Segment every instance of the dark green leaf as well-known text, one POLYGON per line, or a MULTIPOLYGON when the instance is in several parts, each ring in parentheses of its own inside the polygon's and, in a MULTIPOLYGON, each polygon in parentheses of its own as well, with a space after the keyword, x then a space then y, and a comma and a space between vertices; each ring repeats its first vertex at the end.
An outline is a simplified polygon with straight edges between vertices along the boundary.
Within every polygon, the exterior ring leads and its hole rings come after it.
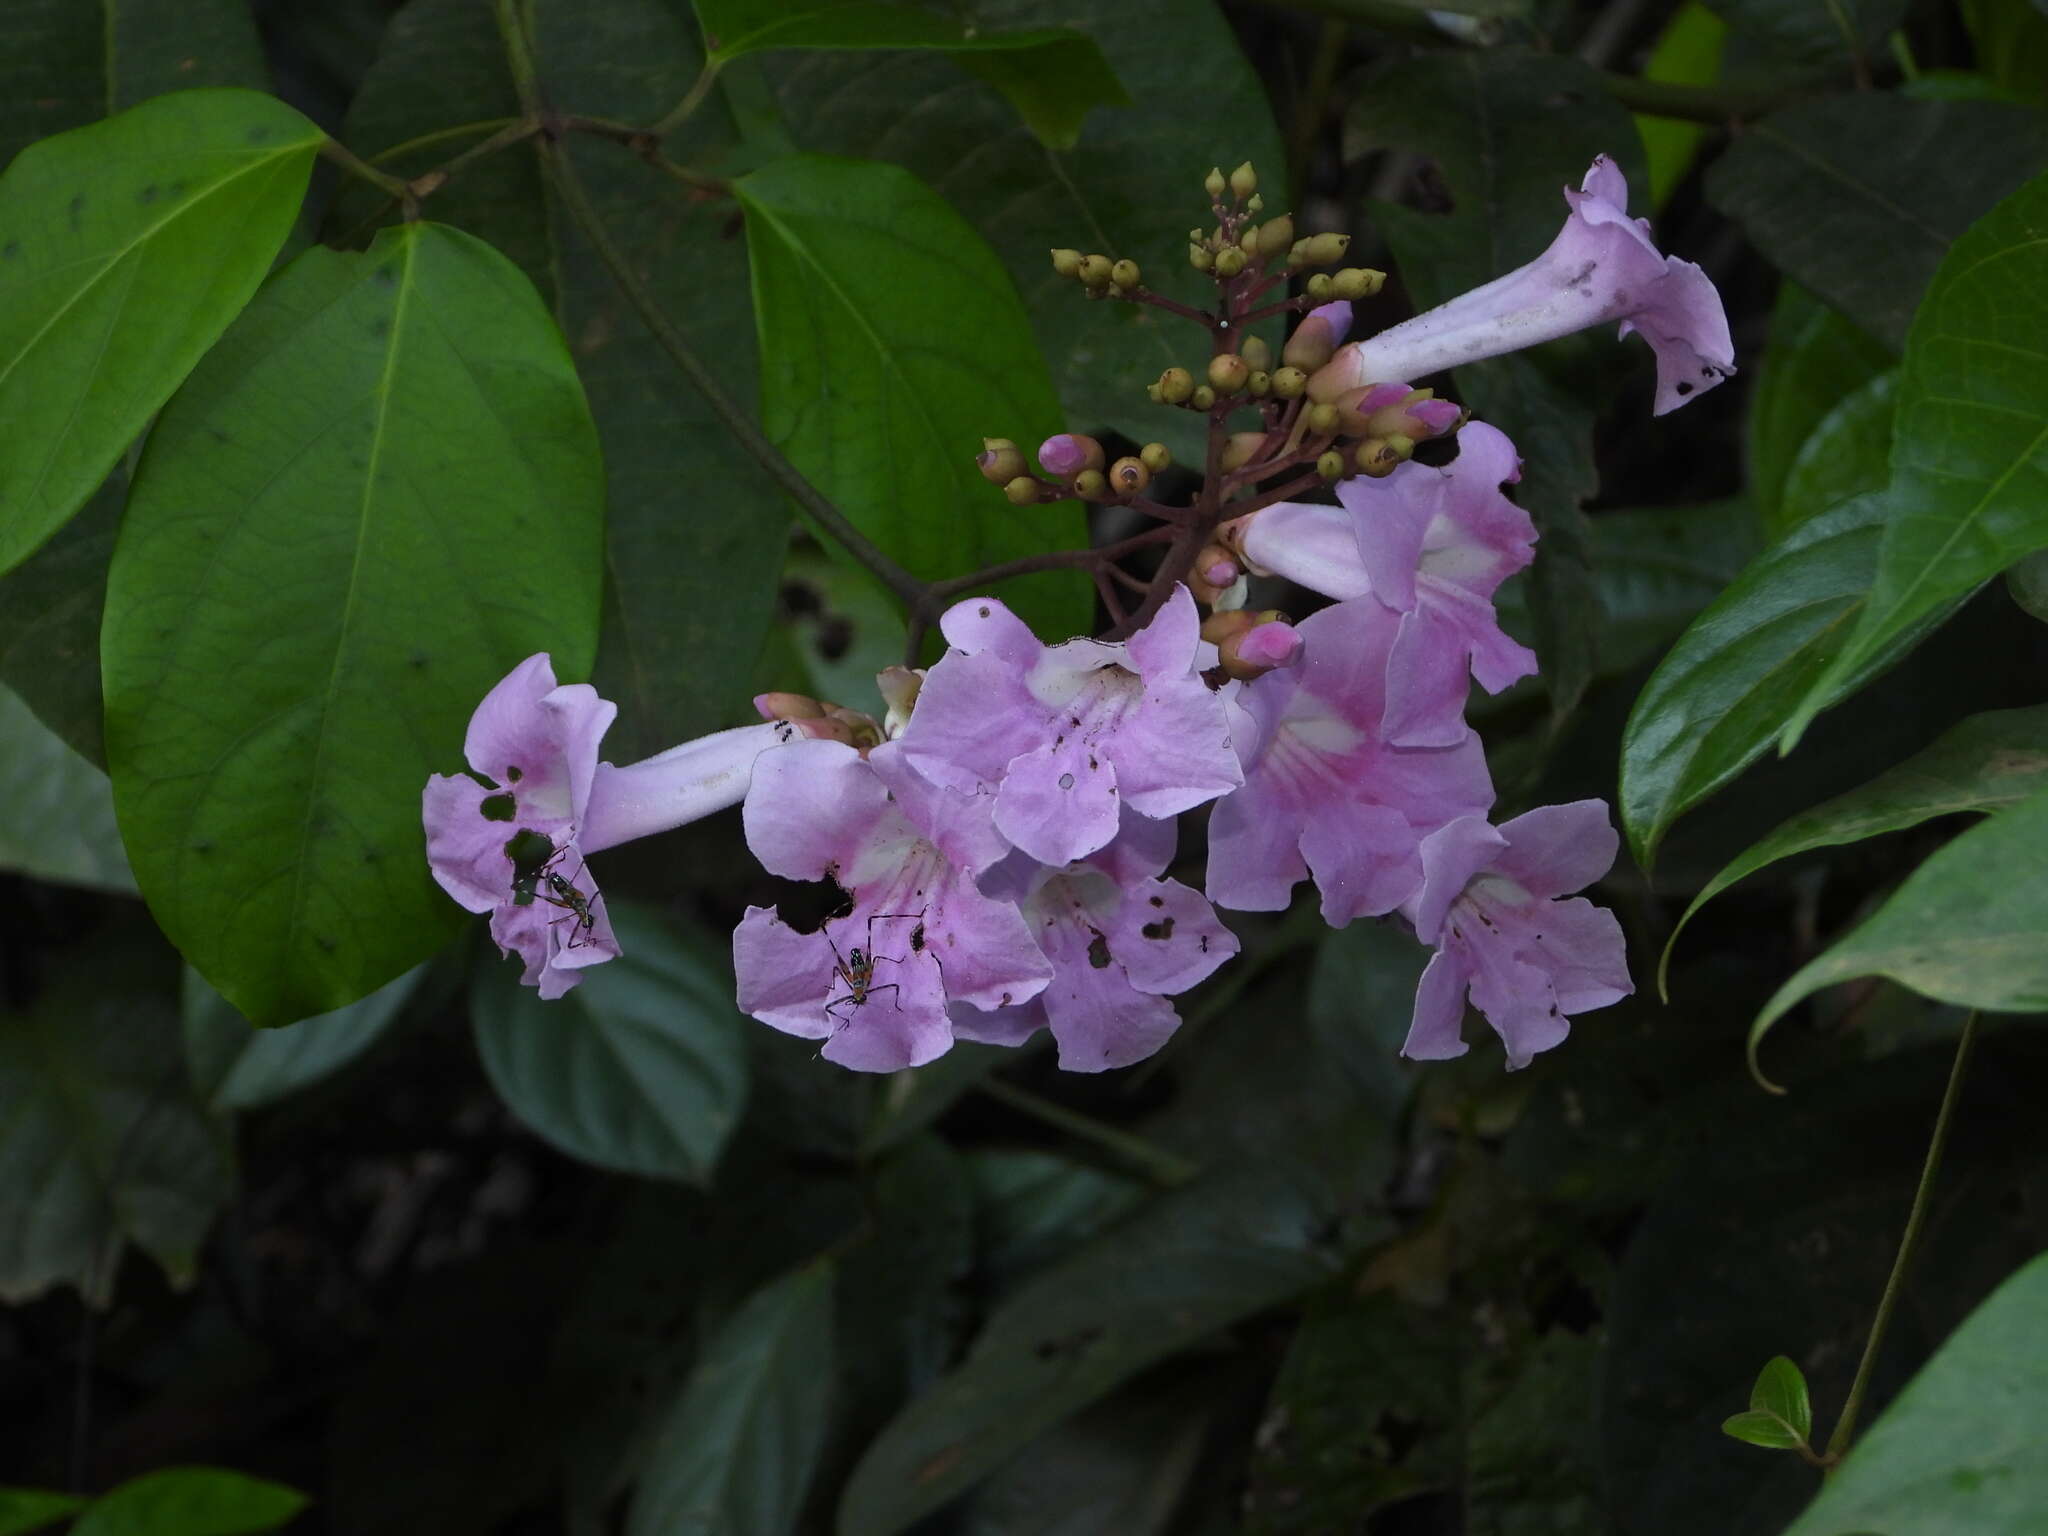
POLYGON ((187 1084, 176 1019, 174 958, 139 920, 96 935, 92 948, 58 960, 59 972, 27 1010, 0 1013, 0 1299, 18 1303, 58 1283, 72 1283, 95 1305, 110 1297, 122 1244, 132 1240, 161 1264, 176 1285, 191 1282, 204 1232, 232 1189, 229 1149, 219 1127, 206 1117, 187 1084))
POLYGON ((1071 1252, 1075 1246, 1136 1207, 1147 1192, 1137 1181, 1051 1153, 997 1148, 969 1152, 966 1165, 975 1188, 981 1267, 998 1290, 1071 1252))
POLYGON ((1977 67, 2000 87, 2048 105, 2048 13, 2026 0, 1963 0, 1960 9, 1972 38, 1977 67))
POLYGON ((743 1108, 747 1092, 746 1023, 734 1009, 729 971, 706 962, 654 915, 613 900, 607 904, 624 952, 621 958, 591 969, 567 999, 543 1003, 532 989, 518 984, 516 967, 491 960, 477 979, 470 1008, 478 1049, 492 1082, 514 1113, 548 1141, 574 1157, 622 1172, 706 1182, 743 1108))
POLYGON ((309 250, 269 285, 160 420, 138 471, 111 573, 104 649, 109 753, 123 833, 154 916, 190 961, 250 1020, 268 1026, 328 1012, 370 992, 444 943, 462 917, 426 874, 417 797, 429 771, 457 769, 463 726, 485 691, 526 654, 548 649, 566 679, 586 672, 597 627, 602 469, 583 399, 560 339, 519 272, 484 244, 424 222, 385 233, 367 254, 309 250))
POLYGON ((1793 461, 1820 422, 1841 400, 1893 364, 1893 354, 1857 327, 1789 281, 1781 284, 1766 350, 1755 371, 1747 422, 1747 452, 1751 489, 1767 531, 1785 532, 1778 508, 1793 461))
POLYGON ((1054 149, 1072 149, 1089 110, 1096 105, 1129 106, 1131 102, 1093 40, 1076 31, 986 32, 916 6, 868 0, 816 0, 794 7, 775 0, 697 0, 696 9, 705 28, 711 68, 753 52, 775 49, 937 50, 1002 93, 1034 133, 1054 149))
POLYGON ((996 1067, 1015 1062, 1017 1053, 1009 1048, 961 1041, 928 1065, 890 1074, 861 1140, 863 1152, 873 1156, 924 1130, 996 1067))
POLYGON ((24 1536, 82 1508, 87 1501, 81 1496, 59 1492, 22 1488, 0 1488, 0 1536, 24 1536))
POLYGON ((124 1483, 95 1501, 72 1528, 71 1536, 246 1536, 278 1529, 308 1504, 304 1495, 288 1487, 219 1468, 178 1467, 148 1473, 124 1483))
POLYGON ((1766 1031, 1793 1006, 1822 987, 1863 975, 1885 975, 1926 996, 1972 1008, 2024 1012, 2048 1010, 2048 950, 2040 936, 2048 921, 2048 789, 2037 788, 2030 796, 1960 835, 1921 865, 1867 921, 1802 968, 1779 989, 1751 1026, 1749 1045, 1752 1061, 1766 1031))
POLYGON ((1750 1410, 1769 1414, 1783 1422, 1802 1440, 1810 1436, 1812 1429, 1812 1410, 1807 1385, 1803 1374, 1795 1362, 1784 1356, 1775 1356, 1762 1368, 1752 1389, 1750 1399, 1750 1410))
POLYGON ((1906 632, 1923 630, 1980 585, 2025 555, 2048 545, 2048 173, 2009 198, 1953 245, 1913 323, 1898 387, 1887 522, 1865 610, 1854 632, 1785 729, 1788 749, 1817 710, 1844 692, 1849 674, 1866 671, 1869 657, 1897 646, 1906 632))
POLYGON ((1355 923, 1327 934, 1316 946, 1309 982, 1306 1017, 1311 1037, 1323 1059, 1342 1067, 1359 1091, 1363 1101, 1391 1122, 1398 1117, 1414 1086, 1416 1072, 1397 1055, 1412 1020, 1415 990, 1428 953, 1392 925, 1355 923))
MULTIPOLYGON (((1641 72, 1646 80, 1696 86, 1711 85, 1720 75, 1726 25, 1700 0, 1685 0, 1665 27, 1641 72)), ((1661 210, 1690 169, 1707 131, 1705 124, 1640 114, 1634 118, 1648 168, 1647 200, 1651 209, 1661 210)))
MULTIPOLYGON (((1187 229, 1209 217, 1201 180, 1209 166, 1256 162, 1269 209, 1286 207, 1283 151, 1266 93, 1213 0, 977 0, 956 10, 984 32, 1055 26, 1078 27, 1095 40, 1137 105, 1093 113, 1072 151, 1048 151, 994 89, 965 84, 943 60, 906 53, 780 55, 773 60, 777 103, 795 141, 808 150, 893 160, 920 176, 990 241, 1023 297, 1070 423, 1078 430, 1119 429, 1140 442, 1161 439, 1185 462, 1200 462, 1199 422, 1191 413, 1149 405, 1144 390, 1168 366, 1189 364, 1207 354, 1207 338, 1195 327, 1146 306, 1086 302, 1072 282, 1052 272, 1047 250, 1067 245, 1136 261, 1150 287, 1198 303, 1213 303, 1213 288, 1187 268, 1187 229)), ((1022 429, 991 425, 976 429, 1033 446, 1022 429)), ((1001 513, 984 492, 974 504, 1001 513)))
POLYGON ((160 97, 103 122, 36 144, 19 155, 0 178, 0 409, 18 446, 0 466, 0 571, 19 564, 84 504, 155 412, 253 294, 291 226, 321 134, 300 115, 274 99, 237 89, 160 97))
POLYGON ((758 1290, 710 1339, 682 1391, 665 1413, 627 1523, 628 1536, 665 1536, 684 1530, 715 1536, 741 1536, 789 1531, 801 1506, 824 1434, 832 1384, 834 1276, 831 1264, 822 1260, 758 1290))
POLYGON ((215 1111, 251 1110, 281 1099, 336 1072, 370 1048, 396 1018, 425 973, 419 967, 339 1010, 282 1029, 260 1030, 250 1024, 194 970, 186 968, 182 998, 184 1044, 191 1080, 202 1101, 215 1111))
POLYGON ((0 687, 0 866, 42 878, 133 895, 136 890, 115 822, 112 792, 103 772, 79 756, 39 721, 13 692, 0 687))
POLYGON ((1666 964, 1681 932, 1701 906, 1732 885, 1772 863, 1812 849, 1847 844, 1919 824, 1942 814, 1997 811, 2025 799, 2048 779, 2048 706, 1975 715, 1950 730, 1928 748, 1864 785, 1795 816, 1735 858, 1699 891, 1674 929, 1665 951, 1666 964))
MULTIPOLYGON (((1882 499, 1866 495, 1804 523, 1764 553, 1703 613, 1660 663, 1637 699, 1623 737, 1619 801, 1623 820, 1638 862, 1648 869, 1671 822, 1731 780, 1764 753, 1791 713, 1838 652, 1865 603, 1885 516, 1882 499)), ((1919 637, 1916 633, 1871 659, 1837 698, 1879 673, 1919 637)))
MULTIPOLYGON (((771 436, 870 538, 920 578, 943 579, 1005 560, 1082 543, 1081 521, 1070 507, 1046 507, 1018 517, 980 476, 973 462, 984 433, 1035 442, 1059 426, 1059 408, 1010 278, 973 229, 912 175, 890 165, 805 156, 774 162, 734 184, 746 214, 763 372, 762 416, 771 436)), ((1081 578, 1070 572, 1047 572, 996 588, 1047 638, 1085 630, 1092 605, 1081 578)))
POLYGON ((1830 1536, 1862 1530, 1979 1536, 2024 1536, 2039 1529, 2042 1510, 2048 1507, 2048 1463, 2039 1454, 2039 1427, 2048 1408, 2048 1349, 2039 1322, 2048 1304, 2048 1258, 2036 1258, 2011 1277, 1962 1324, 1880 1418, 1872 1423, 1785 1536, 1830 1536))
POLYGON ((20 695, 50 729, 95 766, 104 769, 99 642, 107 574, 126 490, 127 476, 118 470, 71 520, 23 563, 0 577, 0 680, 20 695))
POLYGON ((1778 537, 1804 521, 1855 496, 1884 490, 1890 481, 1889 464, 1897 375, 1888 371, 1869 380, 1845 396, 1821 419, 1794 457, 1786 477, 1771 534, 1778 537))
POLYGON ((1805 1437, 1779 1416, 1770 1412, 1752 1410, 1736 1414, 1723 1421, 1722 1431, 1731 1437, 1749 1444, 1772 1449, 1788 1449, 1804 1443, 1805 1437))
POLYGON ((2025 109, 1976 101, 1921 101, 1890 93, 1855 93, 1782 110, 1748 126, 1708 176, 1708 194, 1716 206, 1742 224, 1759 249, 1784 272, 1892 347, 1902 346, 1922 293, 1955 242, 1974 221, 2039 170, 2048 155, 2048 116, 2025 109))
POLYGON ((1906 10, 1906 0, 1834 0, 1827 4, 1809 4, 1799 0, 1710 0, 1713 9, 1733 28, 1745 34, 1758 50, 1789 66, 1831 66, 1833 74, 1844 78, 1854 62, 1865 66, 1886 35, 1898 26, 1906 10))

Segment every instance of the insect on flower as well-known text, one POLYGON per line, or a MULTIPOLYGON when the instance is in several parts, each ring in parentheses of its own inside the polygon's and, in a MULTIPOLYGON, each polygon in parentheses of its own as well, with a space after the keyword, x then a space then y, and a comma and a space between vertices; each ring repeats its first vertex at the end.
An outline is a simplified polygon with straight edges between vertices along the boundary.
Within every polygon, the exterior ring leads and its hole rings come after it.
MULTIPOLYGON (((504 845, 504 852, 513 865, 512 893, 514 906, 531 906, 537 898, 571 914, 571 934, 562 947, 573 950, 593 941, 597 919, 594 904, 603 898, 583 893, 571 879, 560 874, 556 867, 571 850, 567 844, 558 848, 548 836, 524 827, 504 845)), ((550 927, 560 922, 561 918, 551 920, 550 927)))
POLYGON ((849 1023, 851 1011, 865 1006, 870 998, 883 991, 896 994, 895 1006, 901 1011, 900 984, 894 983, 874 984, 874 966, 883 961, 902 965, 903 957, 876 954, 874 949, 873 924, 879 920, 899 919, 916 921, 908 937, 912 954, 922 953, 925 945, 924 913, 921 909, 918 913, 874 913, 866 921, 866 946, 852 945, 848 953, 842 954, 827 931, 825 936, 834 956, 834 975, 846 988, 845 993, 828 999, 824 1006, 825 1015, 834 1022, 835 1031, 849 1023))

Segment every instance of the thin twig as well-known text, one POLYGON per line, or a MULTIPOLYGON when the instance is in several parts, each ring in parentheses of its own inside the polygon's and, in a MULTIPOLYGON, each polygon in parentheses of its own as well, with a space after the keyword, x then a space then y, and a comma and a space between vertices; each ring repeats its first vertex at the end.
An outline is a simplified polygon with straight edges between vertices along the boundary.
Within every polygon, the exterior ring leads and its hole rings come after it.
POLYGON ((997 1077, 988 1077, 976 1085, 982 1093, 1053 1128, 1107 1150, 1161 1186, 1170 1188, 1185 1184, 1199 1174, 1199 1166, 1136 1135, 1126 1132, 1015 1086, 997 1077))

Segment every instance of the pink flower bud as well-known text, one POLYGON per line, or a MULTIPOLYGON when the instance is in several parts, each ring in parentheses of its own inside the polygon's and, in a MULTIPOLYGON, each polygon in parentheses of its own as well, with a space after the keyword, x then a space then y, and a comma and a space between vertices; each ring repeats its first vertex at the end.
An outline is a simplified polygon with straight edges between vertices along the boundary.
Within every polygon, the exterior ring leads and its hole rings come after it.
POLYGON ((1077 434, 1058 434, 1045 440, 1038 450, 1038 461, 1048 473, 1064 480, 1089 469, 1101 470, 1105 462, 1105 453, 1100 443, 1091 437, 1077 434))

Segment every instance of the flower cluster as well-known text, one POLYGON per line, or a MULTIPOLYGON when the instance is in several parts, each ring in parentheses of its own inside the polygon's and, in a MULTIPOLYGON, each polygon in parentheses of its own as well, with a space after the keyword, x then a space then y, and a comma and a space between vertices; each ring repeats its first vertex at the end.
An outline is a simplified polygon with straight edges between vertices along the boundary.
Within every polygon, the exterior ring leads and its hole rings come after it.
MULTIPOLYGON (((884 673, 882 718, 790 694, 762 696, 763 724, 718 733, 622 769, 597 759, 613 709, 585 685, 556 686, 546 655, 523 662, 479 706, 466 746, 471 773, 428 783, 424 809, 434 876, 526 962, 525 979, 554 997, 618 951, 586 855, 742 801, 748 847, 772 875, 835 886, 837 910, 809 932, 767 907, 748 908, 733 937, 739 1007, 848 1068, 886 1072, 931 1061, 961 1039, 1014 1045, 1048 1028, 1066 1069, 1100 1071, 1150 1056, 1178 1027, 1173 997, 1205 979, 1239 950, 1216 910, 1281 911, 1312 881, 1326 922, 1397 919, 1430 948, 1404 1053, 1429 1060, 1462 1054, 1466 1000, 1487 1017, 1515 1068, 1565 1038, 1569 1017, 1631 992, 1619 924, 1575 893, 1606 873, 1618 844, 1601 801, 1542 807, 1494 825, 1495 787, 1465 710, 1471 683, 1495 693, 1536 672, 1536 657, 1498 625, 1495 592, 1532 559, 1537 530, 1506 493, 1522 469, 1509 438, 1412 382, 1449 366, 1610 320, 1646 337, 1657 355, 1659 412, 1720 381, 1733 361, 1718 298, 1699 268, 1659 255, 1604 157, 1566 198, 1571 214, 1552 247, 1527 267, 1373 337, 1350 343, 1354 301, 1377 291, 1378 275, 1350 268, 1260 310, 1261 295, 1291 272, 1342 256, 1338 236, 1296 241, 1285 218, 1259 226, 1250 168, 1209 183, 1219 225, 1190 254, 1220 287, 1206 382, 1173 368, 1152 389, 1161 402, 1207 413, 1219 469, 1188 508, 1145 499, 1168 456, 1159 444, 1111 465, 1094 439, 1064 433, 1040 446, 1036 474, 1013 442, 990 440, 981 467, 1017 506, 1064 497, 1120 503, 1160 519, 1164 560, 1128 614, 1103 581, 1111 637, 1048 644, 994 597, 968 597, 937 615, 946 651, 929 669, 884 673), (1277 576, 1330 601, 1300 622, 1244 606, 1250 580, 1277 576), (1203 889, 1172 879, 1181 815, 1208 806, 1203 889), (1302 315, 1278 365, 1244 333, 1244 319, 1287 309, 1302 315), (1256 412, 1261 429, 1230 432, 1232 413, 1256 412), (1334 483, 1335 505, 1292 499, 1334 483)), ((1055 251, 1054 266, 1100 295, 1160 304, 1131 262, 1055 251)))

